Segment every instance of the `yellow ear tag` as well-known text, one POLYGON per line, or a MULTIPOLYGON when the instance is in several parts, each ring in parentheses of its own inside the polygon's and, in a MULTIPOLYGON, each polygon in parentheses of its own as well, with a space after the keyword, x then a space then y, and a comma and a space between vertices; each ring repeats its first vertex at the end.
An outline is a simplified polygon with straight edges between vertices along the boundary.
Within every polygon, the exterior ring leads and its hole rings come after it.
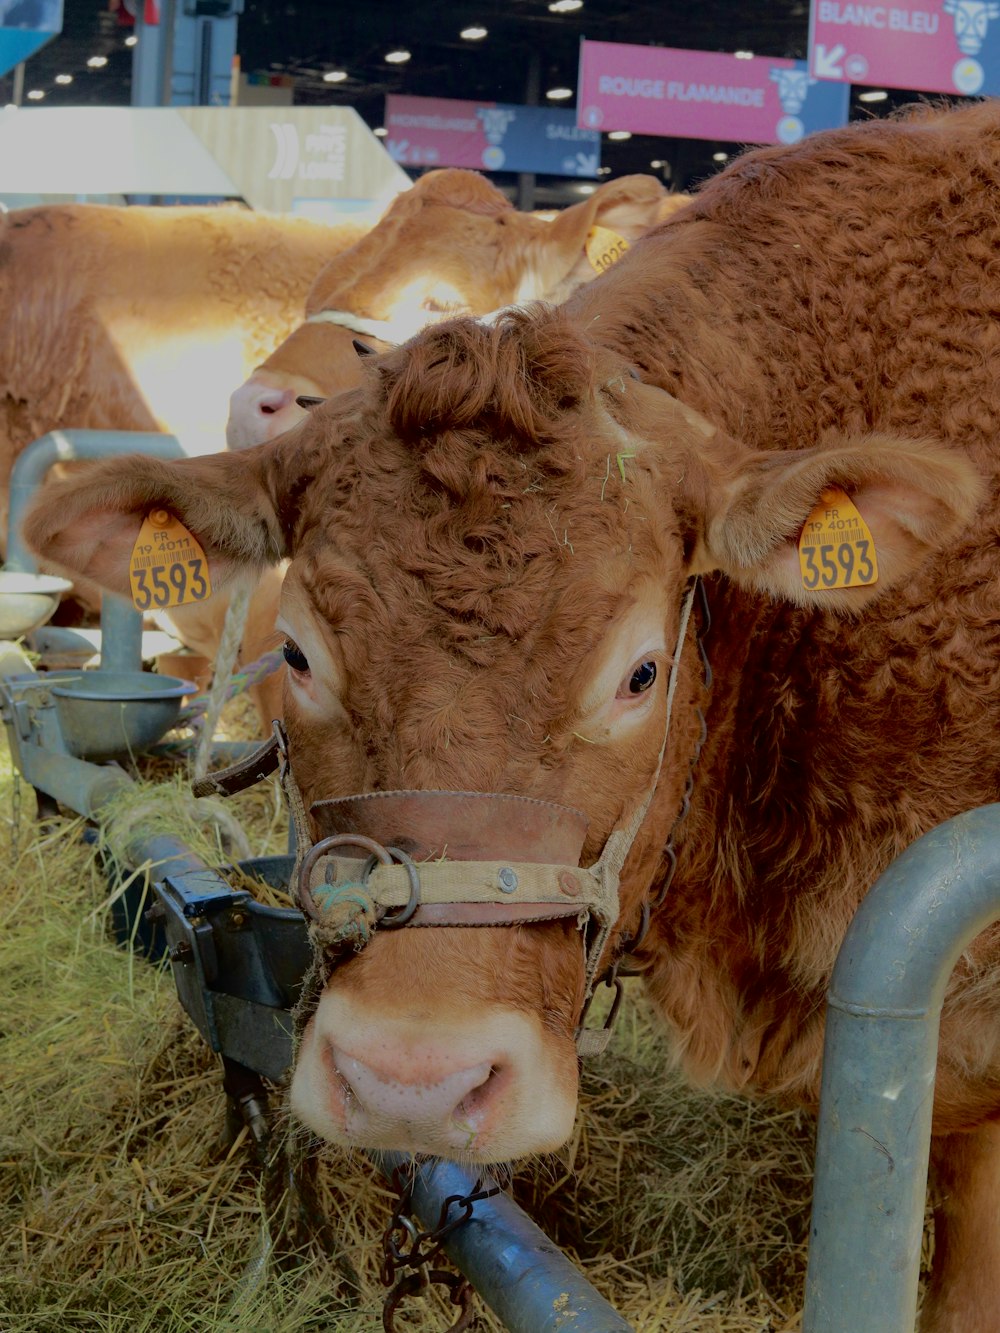
POLYGON ((162 609, 205 600, 212 592, 207 559, 200 545, 184 525, 165 509, 154 509, 144 519, 131 554, 129 576, 133 603, 138 610, 162 609))
POLYGON ((594 226, 589 230, 585 243, 585 253, 592 267, 599 273, 606 271, 624 255, 630 247, 626 239, 612 230, 599 226, 594 226))
POLYGON ((806 519, 799 539, 798 550, 802 583, 807 590, 821 589, 828 590, 872 585, 878 581, 877 555, 871 532, 858 510, 842 489, 831 487, 823 491, 817 504, 806 519))

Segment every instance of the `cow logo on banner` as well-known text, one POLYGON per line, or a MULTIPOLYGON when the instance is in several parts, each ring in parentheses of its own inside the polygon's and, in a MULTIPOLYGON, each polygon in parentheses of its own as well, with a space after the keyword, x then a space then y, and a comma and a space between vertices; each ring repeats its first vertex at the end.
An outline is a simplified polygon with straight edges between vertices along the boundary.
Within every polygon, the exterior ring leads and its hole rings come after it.
POLYGON ((488 170, 501 170, 506 160, 506 155, 502 146, 503 140, 509 126, 516 118, 516 111, 510 107, 477 107, 476 117, 480 120, 488 146, 483 150, 482 157, 483 166, 488 170))
POLYGON ((805 132, 805 127, 800 115, 809 93, 809 88, 817 82, 805 69, 772 67, 769 72, 770 79, 777 84, 778 95, 784 115, 776 127, 776 136, 779 142, 791 144, 802 138, 805 132))
POLYGON ((989 21, 1000 17, 1000 4, 993 0, 944 0, 944 12, 953 17, 955 38, 964 58, 957 62, 953 71, 953 78, 957 91, 968 94, 974 94, 982 88, 985 81, 985 71, 977 58, 987 37, 989 21))

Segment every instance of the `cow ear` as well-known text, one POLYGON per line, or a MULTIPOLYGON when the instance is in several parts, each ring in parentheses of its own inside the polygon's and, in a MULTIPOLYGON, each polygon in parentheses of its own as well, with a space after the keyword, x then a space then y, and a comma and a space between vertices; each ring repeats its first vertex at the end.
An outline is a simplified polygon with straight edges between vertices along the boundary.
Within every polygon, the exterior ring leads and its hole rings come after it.
MULTIPOLYGON (((803 604, 851 612, 910 575, 930 553, 943 548, 963 530, 986 495, 984 483, 967 459, 935 442, 876 435, 852 440, 829 436, 817 447, 796 451, 734 454, 733 443, 720 433, 704 440, 699 459, 709 473, 698 487, 705 508, 702 538, 695 544, 694 571, 720 570, 744 586, 803 604), (867 586, 823 589, 824 570, 834 577, 830 564, 824 564, 819 576, 799 562, 799 541, 806 521, 830 521, 827 511, 836 507, 835 492, 846 494, 870 532, 878 569, 878 582, 867 586), (718 452, 723 465, 714 469, 712 456, 718 452)), ((832 537, 827 559, 838 555, 832 537)))
POLYGON ((275 563, 284 556, 285 541, 273 496, 276 452, 271 444, 236 452, 165 462, 142 455, 133 455, 82 466, 70 478, 43 486, 28 508, 23 525, 24 539, 45 565, 73 577, 85 577, 110 592, 128 596, 130 558, 143 521, 153 511, 164 510, 180 520, 206 553, 213 587, 218 588, 237 575, 275 563))
POLYGON ((584 201, 562 211, 537 235, 534 266, 539 282, 539 290, 544 291, 548 300, 559 301, 579 284, 595 277, 602 269, 601 263, 587 256, 587 241, 594 227, 603 227, 631 244, 658 222, 666 193, 660 181, 653 176, 630 175, 600 186, 584 201))

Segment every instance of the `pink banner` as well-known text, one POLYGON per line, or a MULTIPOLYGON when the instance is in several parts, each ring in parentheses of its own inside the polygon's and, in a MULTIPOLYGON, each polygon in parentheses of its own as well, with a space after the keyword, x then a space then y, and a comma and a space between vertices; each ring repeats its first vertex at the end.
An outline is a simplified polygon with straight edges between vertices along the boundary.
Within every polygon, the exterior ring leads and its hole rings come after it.
POLYGON ((747 143, 794 142, 811 131, 847 123, 848 89, 830 97, 833 85, 820 83, 807 72, 804 62, 760 56, 745 59, 725 54, 614 43, 583 41, 581 47, 577 123, 584 128, 747 143))
POLYGON ((899 0, 894 4, 844 3, 839 0, 813 0, 810 15, 809 71, 817 78, 955 94, 995 93, 1000 90, 1000 6, 997 0, 899 0))

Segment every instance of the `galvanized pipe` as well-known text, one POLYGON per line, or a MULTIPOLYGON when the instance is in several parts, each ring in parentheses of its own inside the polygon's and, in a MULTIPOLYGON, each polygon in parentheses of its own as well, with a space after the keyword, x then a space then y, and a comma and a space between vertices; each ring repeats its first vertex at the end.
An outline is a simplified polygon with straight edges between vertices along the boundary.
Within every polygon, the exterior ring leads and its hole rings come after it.
POLYGON ((115 672, 138 672, 142 670, 142 641, 143 615, 123 599, 104 593, 101 600, 101 642, 100 669, 115 672))
POLYGON ((951 972, 966 944, 1000 916, 1000 805, 993 804, 956 816, 917 840, 882 875, 865 898, 848 931, 834 971, 829 993, 803 1333, 897 1333, 914 1328, 941 1006, 951 972))
POLYGON ((20 527, 27 504, 51 467, 60 462, 102 458, 133 453, 140 453, 166 460, 184 457, 183 451, 175 436, 161 433, 102 430, 69 429, 52 431, 30 443, 16 460, 11 473, 6 569, 37 574, 37 562, 22 540, 20 527))
MULTIPOLYGON (((473 1216, 446 1239, 443 1248, 510 1333, 619 1333, 629 1333, 631 1326, 510 1198, 502 1193, 474 1205, 473 1216)), ((492 1184, 485 1172, 475 1175, 455 1163, 435 1160, 417 1164, 412 1201, 417 1215, 427 1230, 438 1226, 443 1202, 449 1197, 472 1194, 478 1178, 492 1184)), ((395 1167, 408 1169, 412 1158, 405 1154, 381 1152, 371 1154, 389 1180, 395 1167)))

